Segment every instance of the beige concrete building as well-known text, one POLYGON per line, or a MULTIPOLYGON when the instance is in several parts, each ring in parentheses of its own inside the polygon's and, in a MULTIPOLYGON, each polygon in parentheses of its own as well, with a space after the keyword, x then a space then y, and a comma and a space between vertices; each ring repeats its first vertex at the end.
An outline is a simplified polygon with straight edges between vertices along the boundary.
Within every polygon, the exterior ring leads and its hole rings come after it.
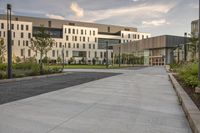
MULTIPOLYGON (((121 26, 106 25, 100 24, 80 22, 75 21, 61 20, 52 19, 44 18, 38 18, 18 16, 12 16, 12 32, 13 52, 13 56, 23 58, 29 58, 35 56, 39 61, 39 54, 32 52, 29 47, 30 45, 30 40, 33 36, 38 30, 42 24, 48 32, 49 32, 51 36, 56 42, 51 50, 46 54, 51 60, 56 61, 58 57, 62 57, 64 52, 64 59, 66 63, 73 57, 76 63, 81 63, 82 58, 88 63, 92 63, 93 58, 99 63, 103 63, 106 59, 106 43, 108 42, 108 46, 118 44, 124 42, 130 42, 151 37, 151 34, 145 33, 141 33, 137 31, 137 28, 121 26)), ((0 15, 0 37, 4 39, 7 44, 7 24, 5 15, 0 15)), ((112 62, 113 56, 113 50, 109 48, 108 53, 109 62, 112 62)))

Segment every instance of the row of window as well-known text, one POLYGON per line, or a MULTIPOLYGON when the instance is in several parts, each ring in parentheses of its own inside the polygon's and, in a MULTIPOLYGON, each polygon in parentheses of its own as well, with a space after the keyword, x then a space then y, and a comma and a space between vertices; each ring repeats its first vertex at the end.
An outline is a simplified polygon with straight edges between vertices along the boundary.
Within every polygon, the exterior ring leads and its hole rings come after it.
MULTIPOLYGON (((6 32, 4 31, 0 31, 0 37, 6 37, 6 32)), ((21 32, 20 37, 20 38, 24 38, 25 34, 24 36, 25 33, 21 32)), ((16 32, 12 32, 12 37, 15 38, 16 36, 16 32)), ((32 37, 30 32, 29 34, 28 32, 28 38, 30 39, 32 37)))
MULTIPOLYGON (((74 44, 68 43, 69 44, 65 43, 63 46, 61 42, 59 43, 55 42, 57 43, 54 45, 57 49, 57 47, 61 48, 65 47, 66 48, 80 48, 80 44, 78 43, 72 43, 74 44)), ((91 49, 95 49, 96 47, 96 45, 94 44, 88 44, 88 48, 91 49)), ((84 50, 86 48, 86 44, 83 44, 82 47, 84 50)))
MULTIPOLYGON (((70 40, 70 38, 67 34, 66 38, 66 42, 67 41, 79 41, 82 42, 80 41, 87 42, 85 41, 90 42, 90 36, 89 38, 88 36, 86 41, 86 37, 81 37, 80 35, 79 40, 78 39, 78 37, 76 36, 72 36, 70 40)), ((95 42, 97 42, 97 38, 95 38, 95 42)))
MULTIPOLYGON (((140 39, 140 35, 134 34, 132 36, 133 39, 140 39)), ((141 37, 141 39, 144 39, 145 37, 143 34, 141 37)), ((128 34, 128 38, 131 38, 131 34, 128 34)), ((122 38, 124 38, 124 34, 122 32, 122 38)), ((147 39, 149 37, 147 36, 146 36, 147 39)))
MULTIPOLYGON (((55 57, 57 53, 57 57, 61 56, 63 51, 56 50, 52 50, 52 57, 55 57)), ((21 57, 25 57, 25 49, 20 49, 20 51, 21 57)), ((106 58, 106 52, 100 52, 100 58, 106 58)), ((28 49, 28 57, 31 57, 31 49, 28 49)), ((65 57, 69 57, 68 51, 65 51, 65 55, 64 53, 65 57)), ((88 56, 90 59, 91 55, 91 51, 88 51, 88 56)), ((96 50, 94 53, 94 57, 98 57, 97 54, 96 50)), ((113 53, 111 53, 111 58, 113 58, 113 53)), ((37 57, 37 52, 36 55, 37 57)))
POLYGON ((67 28, 69 29, 65 28, 64 30, 65 34, 79 34, 80 33, 82 35, 88 35, 86 34, 95 36, 96 34, 97 33, 93 30, 90 30, 88 34, 87 30, 82 30, 84 29, 78 30, 80 29, 75 29, 67 28))
MULTIPOLYGON (((23 31, 24 30, 28 31, 29 29, 29 25, 17 24, 18 25, 11 24, 11 29, 14 30, 22 30, 23 31)), ((1 23, 1 27, 0 25, 1 29, 6 29, 6 25, 3 23, 1 23)))

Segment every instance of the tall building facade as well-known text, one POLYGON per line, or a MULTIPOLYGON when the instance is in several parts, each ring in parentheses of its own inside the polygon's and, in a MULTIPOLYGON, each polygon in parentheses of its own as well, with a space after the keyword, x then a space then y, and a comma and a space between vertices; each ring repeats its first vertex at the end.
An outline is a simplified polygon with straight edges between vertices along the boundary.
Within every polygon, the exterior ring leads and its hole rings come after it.
POLYGON ((191 22, 191 33, 192 33, 198 36, 199 25, 199 21, 197 20, 195 20, 191 22))
MULTIPOLYGON (((63 20, 50 19, 46 18, 38 18, 18 16, 12 16, 12 40, 13 56, 21 58, 29 58, 35 56, 39 61, 39 54, 31 50, 30 47, 31 44, 30 39, 34 37, 34 33, 36 33, 42 25, 50 34, 55 41, 55 43, 52 48, 46 55, 53 61, 57 61, 58 57, 63 58, 66 63, 72 58, 74 59, 75 63, 80 63, 84 59, 87 63, 91 63, 95 59, 97 63, 101 63, 105 62, 107 55, 106 49, 108 48, 108 56, 109 62, 112 62, 113 56, 113 50, 109 46, 117 44, 124 42, 130 42, 147 38, 151 37, 151 34, 137 32, 137 28, 99 24, 82 22, 63 20)), ((7 23, 5 15, 0 15, 0 38, 4 38, 6 45, 7 43, 7 23)))

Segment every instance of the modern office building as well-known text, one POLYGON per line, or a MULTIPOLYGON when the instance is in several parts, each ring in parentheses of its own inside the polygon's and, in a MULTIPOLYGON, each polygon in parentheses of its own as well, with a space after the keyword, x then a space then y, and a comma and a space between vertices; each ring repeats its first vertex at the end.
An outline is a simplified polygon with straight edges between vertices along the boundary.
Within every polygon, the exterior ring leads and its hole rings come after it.
MULTIPOLYGON (((64 52, 64 59, 66 63, 73 57, 76 63, 80 63, 84 59, 87 63, 91 63, 94 58, 100 63, 105 62, 106 58, 106 48, 108 48, 106 44, 108 43, 108 46, 117 44, 121 43, 130 42, 147 38, 151 37, 151 35, 147 33, 141 33, 137 31, 137 28, 120 26, 107 25, 91 23, 72 21, 64 20, 60 20, 45 18, 39 18, 19 16, 12 16, 12 32, 13 56, 23 58, 28 58, 34 56, 39 60, 39 54, 35 53, 29 48, 30 44, 30 40, 39 29, 42 24, 45 28, 47 32, 48 31, 53 39, 57 42, 54 44, 52 49, 47 53, 47 57, 48 57, 52 60, 56 61, 57 57, 62 57, 64 52)), ((0 38, 4 38, 6 44, 7 42, 7 26, 6 15, 0 15, 0 38)), ((111 63, 113 56, 113 50, 109 48, 108 51, 108 58, 111 63)))
POLYGON ((191 33, 195 33, 193 34, 198 35, 199 26, 198 28, 199 24, 199 21, 197 20, 195 20, 191 22, 191 33))
POLYGON ((184 58, 179 56, 183 56, 182 52, 181 54, 180 52, 179 55, 174 54, 174 50, 178 47, 183 47, 187 40, 186 41, 185 37, 174 36, 166 35, 162 35, 164 36, 159 36, 136 41, 132 42, 115 45, 113 47, 113 52, 115 57, 117 57, 117 55, 121 55, 125 54, 128 55, 132 54, 137 57, 144 57, 144 65, 151 66, 158 66, 167 65, 173 63, 174 59, 177 58, 184 58))

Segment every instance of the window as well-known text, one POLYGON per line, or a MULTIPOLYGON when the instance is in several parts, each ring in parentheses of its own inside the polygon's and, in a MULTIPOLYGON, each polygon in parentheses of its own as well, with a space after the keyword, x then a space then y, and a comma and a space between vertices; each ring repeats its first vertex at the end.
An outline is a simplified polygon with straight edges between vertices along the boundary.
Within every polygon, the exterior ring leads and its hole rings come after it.
POLYGON ((66 36, 66 41, 70 40, 69 39, 69 36, 66 36))
POLYGON ((65 33, 67 33, 67 29, 65 27, 65 33))
POLYGON ((17 24, 17 30, 19 30, 19 24, 17 24))
POLYGON ((111 52, 111 58, 113 58, 113 52, 111 52))
POLYGON ((95 59, 97 56, 97 52, 95 50, 95 54, 94 52, 95 55, 95 59))
POLYGON ((52 57, 55 57, 55 50, 52 50, 52 57))
POLYGON ((14 30, 14 24, 12 24, 11 27, 12 30, 14 30))
POLYGON ((83 42, 85 42, 85 37, 83 37, 83 42))
POLYGON ((66 51, 66 57, 68 57, 68 51, 66 51))
POLYGON ((138 35, 138 39, 140 39, 140 35, 138 35))
POLYGON ((83 49, 85 49, 85 44, 83 44, 83 49))
POLYGON ((4 23, 1 23, 1 29, 4 29, 4 23))
POLYGON ((103 52, 100 52, 100 57, 103 58, 103 52))
POLYGON ((77 48, 79 48, 79 43, 77 43, 77 48))
POLYGON ((75 42, 73 45, 73 48, 75 48, 75 42))
POLYGON ((13 32, 13 38, 15 38, 15 32, 13 32))
POLYGON ((89 44, 89 49, 91 49, 91 44, 89 44))
POLYGON ((85 29, 85 35, 87 35, 87 31, 85 29))
POLYGON ((18 46, 20 46, 20 40, 18 40, 18 46))
POLYGON ((29 46, 29 42, 27 40, 26 42, 26 46, 29 46))
POLYGON ((83 35, 83 30, 81 30, 81 34, 83 35))
POLYGON ((77 35, 78 33, 78 28, 77 30, 77 35))
POLYGON ((95 36, 95 31, 93 31, 93 35, 95 36))
POLYGON ((2 32, 0 30, 0 38, 2 36, 2 32))
POLYGON ((124 38, 124 34, 122 32, 122 38, 124 38))
POLYGON ((128 38, 130 38, 130 34, 128 34, 128 38))
POLYGON ((77 36, 75 36, 75 41, 77 41, 77 36))
POLYGON ((90 40, 88 36, 88 38, 88 43, 90 40))
POLYGON ((24 25, 21 25, 21 30, 24 30, 24 25))
POLYGON ((82 39, 81 38, 80 36, 80 43, 82 39))
POLYGON ((31 55, 31 50, 29 48, 28 53, 29 58, 31 55))
POLYGON ((68 44, 68 48, 71 48, 71 44, 69 42, 68 44))
POLYGON ((21 49, 21 56, 24 56, 24 53, 25 49, 21 49))
POLYGON ((21 38, 24 38, 24 35, 21 31, 21 38))
POLYGON ((93 44, 93 49, 95 49, 95 44, 93 44))
POLYGON ((28 31, 29 30, 29 26, 27 24, 26 26, 26 30, 28 31))
POLYGON ((59 46, 61 49, 62 47, 62 43, 60 41, 59 46))
POLYGON ((75 34, 75 29, 73 29, 73 34, 75 34))
POLYGON ((25 46, 25 41, 23 39, 23 46, 25 46))
POLYGON ((90 29, 90 36, 92 34, 90 29))
POLYGON ((88 51, 88 56, 90 59, 90 51, 88 51))
POLYGON ((71 29, 68 29, 68 34, 71 34, 71 29))
POLYGON ((97 38, 95 38, 95 42, 97 42, 97 38))
POLYGON ((31 33, 28 33, 28 38, 31 38, 31 33))

